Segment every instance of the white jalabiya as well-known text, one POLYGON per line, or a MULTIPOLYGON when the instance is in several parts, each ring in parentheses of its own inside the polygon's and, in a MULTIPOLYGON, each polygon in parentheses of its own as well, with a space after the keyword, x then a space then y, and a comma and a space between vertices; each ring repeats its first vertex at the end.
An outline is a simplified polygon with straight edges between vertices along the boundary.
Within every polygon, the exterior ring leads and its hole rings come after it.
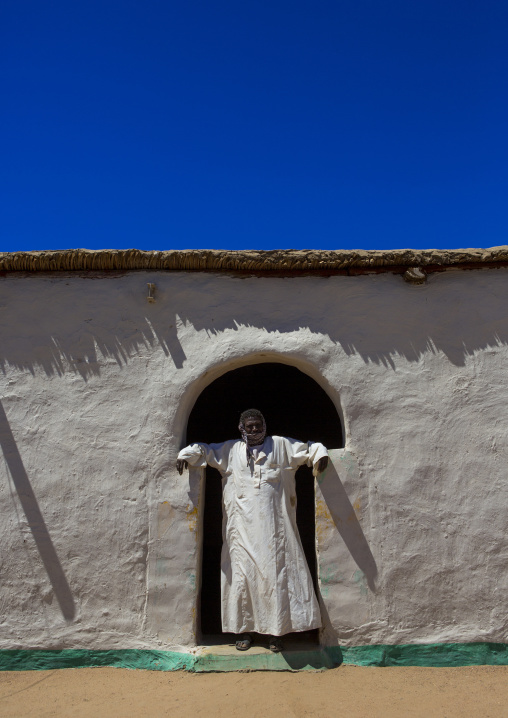
POLYGON ((295 471, 303 464, 316 466, 318 460, 328 454, 321 443, 304 443, 288 438, 274 436, 267 439, 247 464, 246 445, 242 440, 233 440, 218 444, 193 444, 183 449, 177 456, 192 465, 203 467, 207 464, 219 470, 222 476, 223 492, 223 543, 221 559, 221 583, 222 627, 224 632, 241 633, 249 631, 280 636, 290 632, 309 630, 321 626, 320 612, 296 523, 295 471))

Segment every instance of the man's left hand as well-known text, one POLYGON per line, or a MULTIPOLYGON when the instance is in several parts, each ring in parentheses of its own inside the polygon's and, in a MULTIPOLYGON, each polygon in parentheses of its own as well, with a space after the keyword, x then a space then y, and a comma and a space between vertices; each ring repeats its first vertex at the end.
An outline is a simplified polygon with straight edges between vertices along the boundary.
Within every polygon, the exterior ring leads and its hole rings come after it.
POLYGON ((321 458, 318 460, 316 468, 317 469, 317 473, 321 473, 325 471, 328 465, 329 457, 325 456, 321 458))

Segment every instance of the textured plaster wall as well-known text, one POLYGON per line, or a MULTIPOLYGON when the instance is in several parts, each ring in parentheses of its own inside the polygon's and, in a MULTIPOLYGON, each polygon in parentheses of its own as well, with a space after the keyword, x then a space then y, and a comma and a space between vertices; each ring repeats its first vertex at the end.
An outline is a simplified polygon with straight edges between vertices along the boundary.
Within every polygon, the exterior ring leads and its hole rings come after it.
POLYGON ((352 277, 242 278, 216 274, 147 272, 104 274, 7 275, 0 278, 0 525, 0 648, 164 648, 195 644, 199 566, 202 474, 196 469, 180 478, 173 465, 184 440, 187 416, 202 388, 225 371, 255 361, 286 361, 309 373, 327 390, 343 419, 347 446, 332 453, 332 466, 318 478, 316 497, 318 558, 325 642, 347 644, 507 640, 505 598, 508 587, 507 443, 508 275, 506 268, 434 274, 425 286, 413 287, 391 274, 352 277), (146 302, 146 282, 156 282, 156 303, 146 302))

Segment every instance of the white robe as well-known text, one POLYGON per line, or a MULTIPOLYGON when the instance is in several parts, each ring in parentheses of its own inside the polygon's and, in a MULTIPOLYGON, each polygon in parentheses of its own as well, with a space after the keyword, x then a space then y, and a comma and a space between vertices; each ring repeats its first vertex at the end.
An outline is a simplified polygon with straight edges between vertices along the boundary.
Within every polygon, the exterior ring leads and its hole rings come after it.
POLYGON ((222 476, 223 492, 223 542, 221 560, 222 631, 238 634, 249 631, 280 636, 290 632, 310 630, 321 626, 320 612, 296 523, 295 471, 303 464, 314 465, 328 453, 321 443, 304 443, 288 438, 274 436, 266 438, 256 457, 247 463, 245 443, 239 439, 217 444, 193 444, 183 449, 177 456, 192 465, 203 467, 207 464, 219 470, 222 476))

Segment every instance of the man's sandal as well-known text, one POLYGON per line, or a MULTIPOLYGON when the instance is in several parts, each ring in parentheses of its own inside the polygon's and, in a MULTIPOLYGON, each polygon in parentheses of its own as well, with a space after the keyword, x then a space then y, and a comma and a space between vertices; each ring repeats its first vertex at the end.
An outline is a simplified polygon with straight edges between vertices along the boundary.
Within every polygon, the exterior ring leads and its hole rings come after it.
POLYGON ((243 634, 241 638, 236 641, 236 649, 240 651, 244 651, 248 650, 251 646, 252 642, 252 637, 248 633, 244 634, 243 634))
POLYGON ((269 642, 269 648, 272 652, 277 653, 282 651, 283 649, 283 645, 281 639, 277 637, 273 636, 271 636, 269 642))

